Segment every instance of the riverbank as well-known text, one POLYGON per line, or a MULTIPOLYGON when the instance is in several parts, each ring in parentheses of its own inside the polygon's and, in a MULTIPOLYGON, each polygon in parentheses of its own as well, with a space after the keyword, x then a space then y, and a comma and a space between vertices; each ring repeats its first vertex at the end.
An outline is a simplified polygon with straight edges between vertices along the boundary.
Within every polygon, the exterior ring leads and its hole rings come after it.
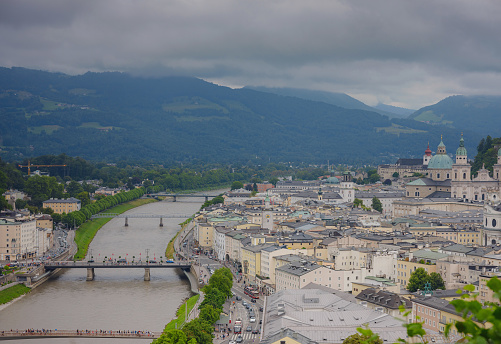
POLYGON ((186 301, 182 303, 176 312, 176 318, 175 318, 168 323, 165 327, 164 331, 168 330, 177 329, 181 329, 182 325, 185 323, 186 319, 186 314, 189 314, 196 304, 200 296, 199 294, 198 294, 191 297, 186 301), (188 305, 188 308, 186 312, 186 309, 186 305, 188 305))
MULTIPOLYGON (((77 246, 77 252, 74 256, 74 260, 81 260, 85 258, 89 246, 99 229, 112 219, 110 218, 99 218, 88 221, 80 226, 75 232, 75 242, 77 246)), ((114 207, 106 210, 106 212, 113 213, 118 213, 120 214, 131 209, 150 203, 157 202, 155 199, 147 198, 149 199, 138 199, 121 204, 114 207)))
POLYGON ((8 303, 17 298, 29 292, 31 289, 22 284, 16 284, 11 287, 4 289, 0 291, 0 305, 2 305, 8 303))

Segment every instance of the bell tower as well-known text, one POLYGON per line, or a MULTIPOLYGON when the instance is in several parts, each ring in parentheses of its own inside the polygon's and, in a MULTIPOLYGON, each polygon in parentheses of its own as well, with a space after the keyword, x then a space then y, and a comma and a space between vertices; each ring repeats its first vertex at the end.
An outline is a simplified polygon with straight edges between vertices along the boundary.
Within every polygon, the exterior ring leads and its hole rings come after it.
POLYGON ((501 181, 501 147, 498 151, 497 162, 498 163, 493 166, 493 178, 497 180, 497 181, 501 181))
POLYGON ((429 141, 428 144, 427 148, 423 157, 423 165, 425 165, 427 166, 429 162, 432 157, 432 152, 430 148, 429 147, 429 141))
POLYGON ((464 140, 462 133, 458 149, 456 151, 456 158, 455 163, 452 167, 452 181, 471 181, 471 166, 468 162, 467 155, 467 151, 464 145, 464 140))

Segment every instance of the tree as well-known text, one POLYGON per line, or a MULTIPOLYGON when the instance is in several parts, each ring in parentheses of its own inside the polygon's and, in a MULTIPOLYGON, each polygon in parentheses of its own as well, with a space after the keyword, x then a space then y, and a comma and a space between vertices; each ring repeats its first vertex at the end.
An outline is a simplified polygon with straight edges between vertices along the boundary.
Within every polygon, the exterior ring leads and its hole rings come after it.
POLYGON ((194 338, 198 344, 212 344, 212 340, 213 336, 212 333, 214 329, 212 325, 198 318, 196 318, 189 322, 184 326, 182 330, 185 334, 188 340, 192 340, 194 338))
POLYGON ((427 272, 426 272, 424 268, 419 268, 412 272, 412 273, 409 279, 409 284, 408 282, 407 288, 410 292, 414 292, 418 290, 423 290, 425 286, 425 285, 429 280, 429 276, 427 272))
POLYGON ((184 332, 180 330, 176 329, 172 329, 170 330, 164 331, 161 336, 152 342, 152 344, 186 344, 187 342, 187 338, 184 332))
POLYGON ((66 187, 66 190, 70 197, 76 197, 76 195, 84 191, 84 190, 81 184, 75 181, 71 181, 66 187))
POLYGON ((211 305, 205 305, 200 311, 199 317, 200 319, 209 323, 214 323, 219 319, 220 315, 220 309, 215 308, 211 305))
POLYGON ((371 174, 369 178, 370 183, 374 184, 375 183, 379 181, 380 181, 380 178, 379 174, 375 173, 373 174, 371 174))
POLYGON ((392 181, 390 179, 386 179, 383 183, 385 185, 392 185, 392 181))
POLYGON ((242 182, 238 181, 234 181, 231 186, 231 190, 234 190, 243 188, 243 186, 244 186, 242 182))
POLYGON ((354 207, 357 208, 361 207, 363 205, 363 201, 357 198, 355 198, 353 204, 354 207))
POLYGON ((429 281, 433 290, 435 290, 440 289, 445 290, 445 284, 440 274, 435 272, 432 272, 429 277, 429 281))
POLYGON ((382 204, 380 200, 377 197, 373 197, 372 202, 372 208, 377 211, 381 213, 383 210, 382 204))
POLYGON ((279 181, 278 178, 274 177, 269 179, 269 183, 270 183, 274 186, 276 186, 277 182, 279 181))
POLYGON ((90 198, 88 192, 84 191, 78 193, 75 197, 81 201, 81 207, 84 207, 90 204, 90 198))
POLYGON ((22 199, 17 199, 15 203, 16 210, 17 209, 24 209, 26 206, 28 202, 22 199))
POLYGON ((255 182, 253 185, 253 190, 251 191, 257 192, 258 190, 257 184, 255 182))
POLYGON ((399 173, 398 172, 394 172, 392 175, 393 178, 399 178, 399 173))
POLYGON ((383 344, 383 340, 382 339, 378 337, 373 339, 372 336, 363 335, 359 333, 356 333, 346 338, 343 342, 343 344, 363 344, 367 343, 374 344, 383 344))

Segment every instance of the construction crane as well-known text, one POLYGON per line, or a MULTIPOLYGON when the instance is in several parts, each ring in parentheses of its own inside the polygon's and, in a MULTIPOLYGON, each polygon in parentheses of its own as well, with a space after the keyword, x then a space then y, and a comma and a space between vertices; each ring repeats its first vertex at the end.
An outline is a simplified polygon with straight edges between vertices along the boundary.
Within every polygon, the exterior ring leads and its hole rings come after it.
POLYGON ((68 165, 39 165, 31 164, 29 160, 27 165, 17 165, 21 168, 28 168, 28 176, 30 175, 31 171, 31 167, 65 167, 68 165))

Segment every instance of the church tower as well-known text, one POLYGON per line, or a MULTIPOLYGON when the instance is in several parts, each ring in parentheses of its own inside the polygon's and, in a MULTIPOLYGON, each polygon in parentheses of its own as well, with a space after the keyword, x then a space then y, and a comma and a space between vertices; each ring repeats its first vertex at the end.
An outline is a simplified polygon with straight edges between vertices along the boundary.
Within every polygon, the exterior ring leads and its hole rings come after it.
POLYGON ((501 147, 498 151, 497 162, 498 163, 493 166, 493 178, 498 181, 501 181, 501 147))
POLYGON ((467 151, 464 145, 464 140, 462 133, 458 149, 456 151, 456 158, 455 163, 452 167, 452 181, 471 181, 471 166, 468 162, 467 155, 467 151))
POLYGON ((429 147, 429 141, 428 144, 427 148, 423 157, 423 165, 427 166, 429 162, 432 157, 432 152, 430 148, 429 147))
POLYGON ((342 180, 340 186, 340 192, 342 199, 343 197, 344 202, 353 202, 355 197, 354 196, 355 192, 354 191, 354 184, 352 181, 352 177, 350 172, 347 171, 343 173, 342 180))
POLYGON ((273 230, 274 224, 274 215, 273 210, 271 206, 269 196, 267 195, 265 199, 265 207, 262 213, 262 229, 267 230, 270 232, 273 230))

